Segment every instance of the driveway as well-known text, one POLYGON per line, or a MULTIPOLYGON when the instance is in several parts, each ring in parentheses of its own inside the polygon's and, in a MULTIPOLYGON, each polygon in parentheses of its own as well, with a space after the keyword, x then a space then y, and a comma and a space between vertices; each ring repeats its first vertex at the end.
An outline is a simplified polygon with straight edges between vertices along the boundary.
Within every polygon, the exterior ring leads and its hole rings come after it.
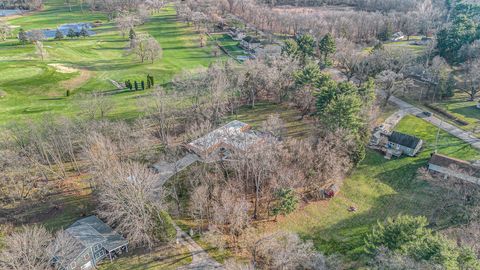
POLYGON ((224 270, 223 266, 219 263, 211 258, 206 251, 195 242, 188 234, 183 231, 176 225, 175 226, 177 233, 177 241, 178 243, 187 247, 192 255, 192 262, 188 265, 177 268, 183 270, 224 270))

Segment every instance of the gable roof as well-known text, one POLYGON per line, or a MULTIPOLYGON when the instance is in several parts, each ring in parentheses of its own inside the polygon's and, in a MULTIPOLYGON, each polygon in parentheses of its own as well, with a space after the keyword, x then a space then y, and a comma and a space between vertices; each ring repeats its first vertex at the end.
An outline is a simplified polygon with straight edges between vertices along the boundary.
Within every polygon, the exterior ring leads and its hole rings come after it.
POLYGON ((72 224, 66 231, 86 248, 89 248, 99 243, 109 252, 120 247, 128 244, 128 241, 120 235, 114 231, 106 224, 95 216, 90 216, 79 220, 72 224))
POLYGON ((407 147, 414 149, 416 148, 421 141, 419 138, 414 136, 394 131, 388 136, 389 143, 390 142, 391 142, 407 147))
POLYGON ((462 160, 450 157, 440 154, 435 153, 431 157, 429 161, 429 164, 436 165, 441 167, 459 170, 458 174, 463 172, 469 174, 470 174, 475 177, 479 177, 480 172, 480 168, 474 166, 470 163, 467 161, 462 160))
POLYGON ((252 145, 258 142, 258 140, 263 136, 258 132, 250 130, 251 127, 247 124, 237 120, 234 120, 223 126, 209 133, 202 137, 195 140, 188 144, 194 151, 209 152, 216 148, 220 147, 224 145, 230 146, 240 150, 245 150, 252 145))

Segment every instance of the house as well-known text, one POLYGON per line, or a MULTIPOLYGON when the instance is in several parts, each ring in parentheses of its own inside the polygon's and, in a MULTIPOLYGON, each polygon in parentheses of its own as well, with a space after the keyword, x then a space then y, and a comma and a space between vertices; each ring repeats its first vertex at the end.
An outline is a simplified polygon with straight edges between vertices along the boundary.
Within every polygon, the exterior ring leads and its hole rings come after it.
POLYGON ((105 223, 95 216, 91 216, 78 220, 64 231, 72 238, 72 247, 68 251, 60 250, 52 261, 58 265, 60 265, 60 269, 69 270, 85 270, 95 268, 99 262, 108 256, 111 261, 116 256, 124 252, 128 252, 128 241, 120 235, 114 231, 105 223))
POLYGON ((232 39, 236 41, 240 41, 244 39, 247 36, 246 33, 240 30, 235 28, 231 28, 228 32, 228 34, 232 39))
POLYGON ((391 40, 392 41, 399 41, 405 38, 404 34, 401 32, 397 32, 393 34, 391 40))
POLYGON ((246 36, 243 40, 240 41, 240 47, 246 50, 250 51, 254 51, 258 48, 261 47, 261 44, 259 39, 250 36, 246 36))
POLYGON ((252 130, 251 126, 238 120, 235 120, 209 133, 204 136, 193 141, 187 145, 187 148, 195 153, 204 160, 215 160, 227 158, 231 152, 246 151, 251 147, 263 141, 269 137, 269 135, 258 131, 252 130))
POLYGON ((444 175, 444 178, 452 177, 480 185, 480 167, 474 165, 466 161, 458 159, 435 153, 431 157, 428 164, 428 168, 431 172, 435 172, 444 175))
POLYGON ((391 155, 399 157, 403 154, 410 156, 414 156, 418 153, 421 148, 423 144, 423 140, 420 139, 414 136, 394 131, 392 131, 387 137, 386 149, 387 151, 387 156, 391 156, 391 155))

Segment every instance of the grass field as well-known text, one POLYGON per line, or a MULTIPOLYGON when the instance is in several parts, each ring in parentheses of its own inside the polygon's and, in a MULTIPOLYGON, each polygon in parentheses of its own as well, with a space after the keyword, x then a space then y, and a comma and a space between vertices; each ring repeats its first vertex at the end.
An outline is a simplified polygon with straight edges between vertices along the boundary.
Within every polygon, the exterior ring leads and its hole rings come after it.
POLYGON ((461 128, 472 131, 480 135, 480 109, 476 107, 479 101, 468 101, 467 96, 464 94, 457 93, 454 97, 438 103, 436 105, 443 108, 448 111, 456 117, 469 123, 467 126, 460 126, 461 128))
MULTIPOLYGON (((426 165, 428 159, 435 147, 435 137, 437 128, 418 118, 407 116, 397 125, 396 130, 418 136, 426 141, 425 147, 418 157, 404 157, 399 159, 387 160, 377 152, 369 151, 366 158, 344 183, 338 196, 329 201, 323 201, 310 204, 303 209, 279 220, 278 224, 266 226, 271 226, 297 232, 305 239, 312 239, 318 249, 328 254, 337 253, 345 255, 351 259, 357 260, 362 256, 364 237, 378 221, 382 221, 387 217, 396 215, 400 213, 415 215, 424 215, 431 219, 433 214, 439 207, 438 201, 442 200, 441 191, 422 180, 416 179, 416 173, 419 168, 426 165), (347 211, 348 206, 357 206, 358 211, 354 213, 347 211)), ((440 153, 467 160, 473 160, 480 157, 480 153, 476 151, 468 145, 444 132, 440 132, 438 147, 440 153)), ((435 228, 440 229, 455 223, 455 208, 448 211, 437 220, 435 228)))
MULTIPOLYGON (((147 32, 158 40, 163 49, 163 58, 151 63, 143 64, 127 52, 128 38, 123 38, 112 22, 108 21, 103 13, 82 12, 76 5, 71 13, 61 0, 47 0, 43 11, 12 19, 8 21, 17 31, 21 27, 25 29, 39 29, 54 28, 63 23, 87 22, 102 21, 101 25, 93 29, 97 34, 91 37, 60 41, 48 40, 43 43, 49 55, 44 62, 35 57, 35 48, 31 43, 22 47, 14 37, 0 43, 0 91, 7 93, 0 101, 0 124, 13 120, 37 118, 44 112, 49 112, 66 115, 78 115, 79 111, 76 102, 79 93, 112 90, 116 88, 107 80, 111 79, 122 82, 126 80, 144 80, 147 74, 153 75, 157 84, 166 83, 176 74, 186 69, 194 69, 207 66, 212 62, 220 59, 212 56, 212 44, 202 48, 199 45, 199 37, 192 27, 177 21, 174 8, 170 6, 155 15, 145 24, 137 28, 136 32, 147 32), (64 65, 78 69, 77 73, 60 73, 51 63, 64 65), (65 97, 66 89, 71 89, 72 93, 71 97, 65 97)), ((116 104, 111 116, 115 118, 129 118, 137 115, 137 106, 136 97, 147 94, 144 92, 131 92, 113 95, 112 99, 116 104)))

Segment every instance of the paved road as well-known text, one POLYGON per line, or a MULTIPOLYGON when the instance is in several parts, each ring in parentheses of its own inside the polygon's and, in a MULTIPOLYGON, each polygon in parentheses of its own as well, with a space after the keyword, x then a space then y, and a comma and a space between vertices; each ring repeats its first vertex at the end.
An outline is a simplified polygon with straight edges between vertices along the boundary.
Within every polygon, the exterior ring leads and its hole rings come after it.
MULTIPOLYGON (((480 150, 480 139, 474 136, 474 134, 470 132, 461 129, 436 117, 432 115, 433 116, 421 118, 440 128, 444 130, 454 136, 468 143, 473 147, 480 150)), ((396 97, 392 96, 389 101, 393 103, 399 107, 400 111, 394 114, 396 118, 397 117, 403 117, 406 113, 414 115, 422 114, 423 110, 412 105, 396 97)), ((394 120, 389 117, 390 121, 394 120)))
POLYGON ((195 242, 188 234, 183 231, 176 225, 175 226, 177 233, 177 241, 179 244, 186 245, 192 255, 192 260, 191 264, 176 269, 184 270, 224 270, 223 266, 219 263, 211 258, 206 251, 195 242))

